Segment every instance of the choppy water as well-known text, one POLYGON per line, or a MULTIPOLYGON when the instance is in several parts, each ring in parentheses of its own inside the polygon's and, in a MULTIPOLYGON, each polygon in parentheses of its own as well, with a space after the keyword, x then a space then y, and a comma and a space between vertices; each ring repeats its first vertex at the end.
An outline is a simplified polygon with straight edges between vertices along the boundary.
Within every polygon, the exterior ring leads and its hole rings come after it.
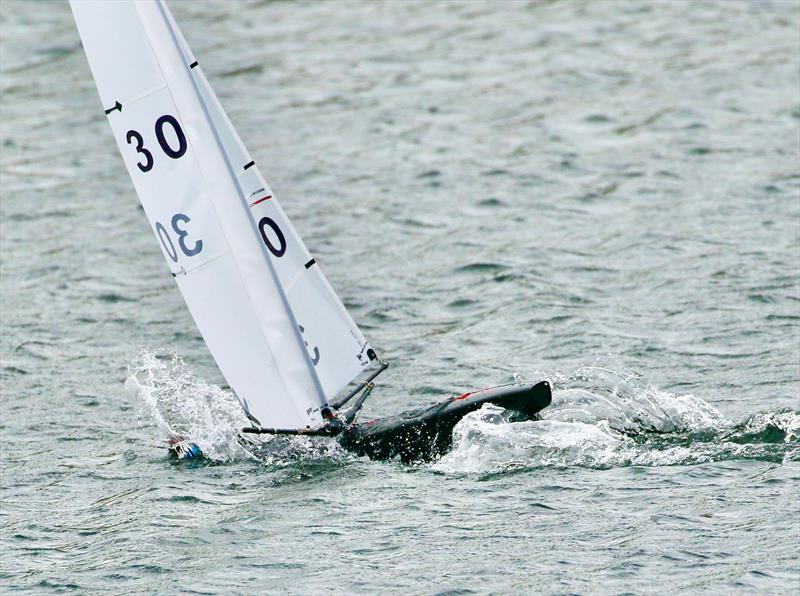
POLYGON ((800 9, 796 2, 727 2, 287 3, 172 3, 173 12, 234 121, 308 245, 370 339, 392 363, 366 413, 380 415, 478 387, 548 377, 555 385, 554 403, 541 422, 507 423, 504 411, 486 407, 458 424, 453 451, 435 463, 411 467, 357 458, 326 442, 277 439, 245 448, 232 439, 242 421, 165 268, 108 129, 66 3, 0 3, 2 347, 0 577, 2 591, 304 593, 752 592, 795 593, 800 589, 800 275, 800 9), (165 427, 181 430, 202 444, 210 458, 198 464, 176 464, 164 455, 165 427))

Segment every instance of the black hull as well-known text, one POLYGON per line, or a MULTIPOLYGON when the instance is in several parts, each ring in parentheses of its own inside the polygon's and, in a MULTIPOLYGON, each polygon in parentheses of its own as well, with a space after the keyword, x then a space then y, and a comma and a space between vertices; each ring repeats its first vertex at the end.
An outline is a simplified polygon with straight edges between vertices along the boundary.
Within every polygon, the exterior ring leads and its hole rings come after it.
POLYGON ((394 416, 351 425, 342 431, 337 437, 341 445, 348 450, 375 459, 383 460, 398 457, 404 462, 428 461, 449 451, 452 446, 452 430, 461 418, 488 403, 518 412, 519 420, 536 419, 540 411, 551 403, 551 386, 546 380, 533 385, 518 385, 493 388, 453 397, 428 407, 410 410, 394 416))

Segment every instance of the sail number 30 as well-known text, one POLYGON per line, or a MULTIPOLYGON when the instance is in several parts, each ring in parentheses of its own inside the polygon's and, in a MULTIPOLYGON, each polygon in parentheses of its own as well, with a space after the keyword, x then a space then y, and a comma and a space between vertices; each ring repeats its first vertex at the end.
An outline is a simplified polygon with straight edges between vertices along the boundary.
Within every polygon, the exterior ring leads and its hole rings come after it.
MULTIPOLYGON (((177 159, 183 156, 187 150, 187 142, 186 137, 176 118, 171 115, 162 115, 155 121, 155 134, 159 145, 164 153, 169 157, 173 159, 177 159), (178 148, 174 148, 166 138, 164 132, 166 124, 172 129, 177 139, 178 148)), ((154 158, 152 152, 148 149, 144 147, 144 140, 140 132, 132 129, 127 132, 126 136, 126 140, 129 145, 136 141, 135 149, 137 153, 141 155, 140 161, 136 164, 139 170, 143 172, 148 172, 153 168, 154 162, 154 158)))

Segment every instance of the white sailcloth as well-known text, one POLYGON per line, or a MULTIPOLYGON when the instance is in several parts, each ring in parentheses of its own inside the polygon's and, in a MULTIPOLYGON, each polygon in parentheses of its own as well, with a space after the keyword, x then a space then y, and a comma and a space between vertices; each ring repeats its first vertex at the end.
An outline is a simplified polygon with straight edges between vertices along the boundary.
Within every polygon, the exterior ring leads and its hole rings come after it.
POLYGON ((320 409, 369 364, 369 345, 316 264, 237 135, 163 1, 135 0, 71 1, 71 7, 102 102, 129 173, 167 261, 193 317, 218 366, 248 413, 263 426, 289 428, 319 427, 323 422, 320 409))

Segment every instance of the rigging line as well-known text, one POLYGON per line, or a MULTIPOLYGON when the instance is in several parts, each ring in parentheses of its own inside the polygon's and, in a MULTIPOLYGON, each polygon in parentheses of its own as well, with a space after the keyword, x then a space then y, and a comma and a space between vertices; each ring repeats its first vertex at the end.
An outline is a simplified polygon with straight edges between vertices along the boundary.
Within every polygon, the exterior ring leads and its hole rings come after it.
POLYGON ((293 429, 273 428, 260 427, 246 427, 241 429, 241 432, 247 434, 261 434, 284 435, 322 436, 334 436, 339 433, 331 429, 325 430, 329 427, 325 426, 318 429, 293 429))
POLYGON ((356 417, 360 411, 368 397, 369 397, 375 386, 372 382, 366 382, 364 385, 364 390, 362 394, 344 416, 344 422, 345 426, 348 426, 354 422, 356 417))
POLYGON ((380 368, 372 373, 372 374, 363 381, 354 389, 350 393, 340 400, 330 405, 337 410, 341 409, 348 401, 361 391, 371 385, 373 380, 389 367, 389 363, 385 361, 380 361, 380 368))

